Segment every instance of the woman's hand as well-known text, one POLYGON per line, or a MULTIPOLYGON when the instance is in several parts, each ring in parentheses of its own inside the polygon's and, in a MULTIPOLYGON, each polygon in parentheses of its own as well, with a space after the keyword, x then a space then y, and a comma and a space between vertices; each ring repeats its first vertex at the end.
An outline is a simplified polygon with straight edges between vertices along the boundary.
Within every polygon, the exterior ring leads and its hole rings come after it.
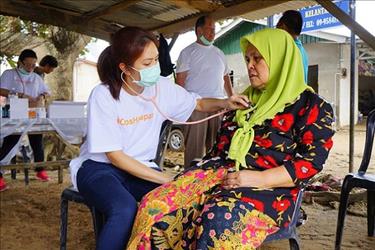
POLYGON ((231 189, 241 187, 267 188, 284 187, 295 187, 295 184, 292 179, 288 172, 284 166, 280 166, 262 171, 247 170, 243 170, 232 173, 228 173, 225 178, 222 185, 224 189, 231 189))
POLYGON ((161 174, 160 180, 159 184, 163 184, 173 181, 174 177, 164 172, 159 173, 161 174))
POLYGON ((244 109, 249 107, 249 100, 247 96, 243 95, 237 95, 235 94, 226 99, 208 98, 197 99, 197 104, 195 110, 202 112, 216 112, 223 109, 235 110, 236 109, 244 109))
POLYGON ((231 173, 228 173, 225 177, 222 186, 225 189, 230 189, 242 187, 247 187, 264 188, 265 184, 263 180, 262 173, 261 171, 246 170, 243 170, 235 172, 231 173))
POLYGON ((225 100, 226 102, 226 109, 236 110, 237 109, 244 109, 249 107, 249 100, 247 96, 243 95, 238 95, 234 94, 225 100))
POLYGON ((29 97, 28 96, 29 102, 29 107, 33 108, 36 107, 44 107, 45 105, 45 96, 42 94, 35 98, 29 97))

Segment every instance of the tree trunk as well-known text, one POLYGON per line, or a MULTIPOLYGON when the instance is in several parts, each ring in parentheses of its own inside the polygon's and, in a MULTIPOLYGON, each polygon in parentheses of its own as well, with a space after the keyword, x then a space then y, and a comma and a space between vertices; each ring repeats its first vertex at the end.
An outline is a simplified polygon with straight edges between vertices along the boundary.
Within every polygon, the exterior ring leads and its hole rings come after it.
POLYGON ((73 70, 74 62, 92 38, 78 33, 68 31, 63 28, 51 26, 42 26, 33 25, 31 30, 26 31, 21 20, 17 18, 0 16, 0 29, 1 33, 0 40, 0 56, 4 56, 11 57, 19 54, 23 49, 33 49, 37 52, 39 60, 48 54, 57 58, 59 65, 54 72, 46 76, 45 81, 50 88, 52 93, 52 99, 67 100, 72 100, 73 96, 73 70), (37 27, 40 27, 40 32, 37 27))
POLYGON ((53 55, 58 59, 59 65, 51 75, 49 84, 52 93, 53 99, 66 100, 73 100, 73 69, 75 61, 88 43, 92 39, 90 37, 73 32, 67 31, 62 28, 55 28, 50 39, 51 43, 53 45, 55 53, 53 55))

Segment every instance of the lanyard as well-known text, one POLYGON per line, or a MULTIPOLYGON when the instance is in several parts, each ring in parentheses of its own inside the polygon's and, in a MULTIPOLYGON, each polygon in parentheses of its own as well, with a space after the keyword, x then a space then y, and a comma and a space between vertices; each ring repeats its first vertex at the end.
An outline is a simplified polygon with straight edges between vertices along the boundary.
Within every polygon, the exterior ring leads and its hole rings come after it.
POLYGON ((18 76, 21 81, 23 89, 23 93, 21 94, 25 94, 25 84, 17 68, 16 67, 16 72, 18 76))

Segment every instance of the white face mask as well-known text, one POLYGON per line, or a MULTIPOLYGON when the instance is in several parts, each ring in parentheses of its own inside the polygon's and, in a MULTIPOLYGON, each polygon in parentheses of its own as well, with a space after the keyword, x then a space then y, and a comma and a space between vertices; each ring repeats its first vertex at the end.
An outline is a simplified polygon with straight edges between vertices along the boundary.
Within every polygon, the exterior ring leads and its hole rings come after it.
POLYGON ((213 44, 214 42, 214 40, 210 41, 205 38, 204 35, 201 35, 199 38, 204 45, 209 46, 213 44))

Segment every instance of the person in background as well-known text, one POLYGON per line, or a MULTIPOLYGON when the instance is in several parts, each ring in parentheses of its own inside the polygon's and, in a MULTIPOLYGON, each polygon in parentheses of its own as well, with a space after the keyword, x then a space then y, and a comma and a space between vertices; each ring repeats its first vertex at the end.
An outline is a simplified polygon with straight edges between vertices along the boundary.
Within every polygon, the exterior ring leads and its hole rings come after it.
MULTIPOLYGON (((197 19, 195 26, 196 41, 181 51, 177 62, 176 73, 176 83, 185 88, 187 91, 196 93, 203 97, 218 98, 224 98, 225 94, 229 97, 233 95, 233 91, 229 75, 229 70, 225 56, 222 51, 213 45, 215 34, 215 22, 213 18, 209 16, 203 16, 197 19)), ((184 127, 185 136, 184 167, 189 167, 192 161, 197 158, 202 158, 205 153, 213 146, 216 137, 217 131, 220 125, 221 117, 217 117, 196 125, 189 125, 184 127)), ((200 120, 214 114, 211 112, 194 111, 189 120, 191 121, 200 120)))
MULTIPOLYGON (((14 69, 5 70, 0 78, 0 96, 8 97, 11 94, 15 94, 22 98, 28 98, 29 102, 29 107, 36 107, 44 103, 45 98, 49 95, 50 91, 40 76, 33 72, 36 65, 37 57, 35 52, 29 49, 25 49, 21 53, 18 60, 18 67, 14 69)), ((30 144, 33 150, 34 158, 35 162, 44 162, 44 155, 43 138, 42 134, 34 134, 32 135, 28 135, 30 144)), ((7 156, 7 155, 20 139, 20 135, 10 135, 5 137, 0 151, 0 161, 7 156)), ((36 177, 42 181, 48 181, 49 179, 47 172, 41 167, 36 167, 36 177)), ((0 173, 0 192, 8 188, 4 180, 2 173, 0 173)))
POLYGON ((304 78, 306 84, 308 80, 308 56, 302 44, 301 40, 298 38, 301 32, 303 23, 303 20, 300 12, 295 10, 289 10, 284 12, 282 16, 279 20, 276 26, 277 28, 282 29, 288 32, 293 38, 296 44, 300 51, 302 58, 304 73, 304 78))
POLYGON ((199 110, 203 112, 212 112, 227 108, 228 109, 247 108, 247 97, 234 95, 227 99, 200 98, 197 94, 189 92, 174 83, 168 78, 160 76, 158 42, 153 34, 140 28, 128 26, 116 32, 111 39, 111 45, 104 50, 98 60, 98 74, 102 82, 92 90, 88 101, 87 122, 88 126, 87 139, 82 146, 79 157, 71 161, 70 165, 72 182, 88 203, 104 214, 106 221, 97 240, 96 250, 107 249, 116 250, 125 248, 131 232, 134 217, 137 211, 137 202, 148 192, 160 185, 173 179, 167 174, 162 172, 159 166, 153 161, 156 154, 161 127, 167 116, 180 121, 186 121, 194 110, 199 110), (165 117, 158 111, 155 106, 165 113, 165 117))
POLYGON ((45 74, 47 74, 52 73, 57 66, 58 66, 58 62, 56 58, 50 55, 46 55, 40 60, 39 65, 40 66, 35 67, 34 72, 37 73, 44 81, 45 74))

